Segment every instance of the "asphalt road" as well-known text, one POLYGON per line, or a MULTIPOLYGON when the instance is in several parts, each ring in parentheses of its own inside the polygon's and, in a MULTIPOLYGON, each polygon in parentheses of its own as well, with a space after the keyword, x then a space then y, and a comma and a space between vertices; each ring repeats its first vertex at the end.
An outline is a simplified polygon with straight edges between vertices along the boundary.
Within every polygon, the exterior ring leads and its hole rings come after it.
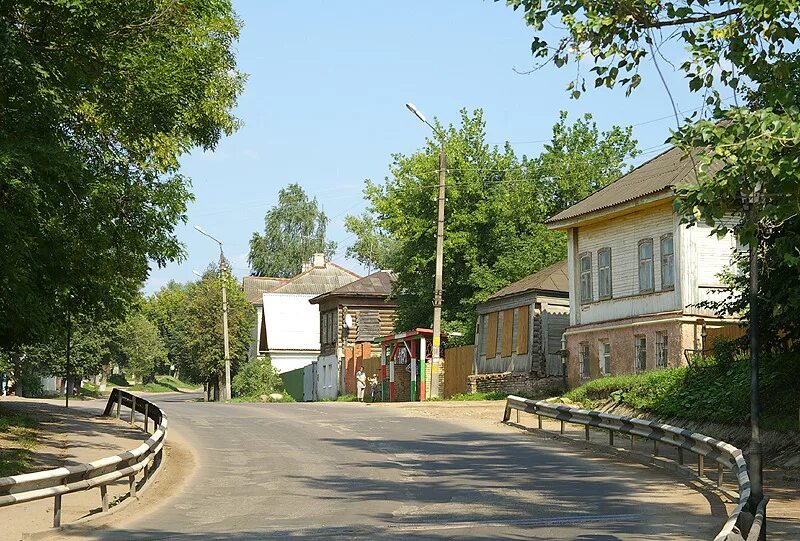
POLYGON ((199 467, 182 492, 151 513, 110 530, 97 531, 90 538, 107 540, 182 539, 200 540, 321 539, 577 539, 585 541, 711 539, 724 521, 724 505, 716 495, 699 493, 667 474, 643 466, 611 463, 608 459, 596 458, 561 443, 535 437, 504 426, 473 425, 412 416, 402 409, 348 403, 280 404, 223 404, 188 402, 186 395, 155 398, 168 413, 171 427, 196 449, 199 467))

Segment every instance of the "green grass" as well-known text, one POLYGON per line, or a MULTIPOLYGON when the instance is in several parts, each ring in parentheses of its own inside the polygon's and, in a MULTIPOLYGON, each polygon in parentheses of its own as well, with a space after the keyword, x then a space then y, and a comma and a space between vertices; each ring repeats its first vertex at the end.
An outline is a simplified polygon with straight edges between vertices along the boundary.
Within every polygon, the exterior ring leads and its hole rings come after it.
POLYGON ((4 477, 24 473, 29 468, 32 451, 36 444, 37 432, 37 424, 34 419, 26 415, 0 408, 0 477, 4 477))
MULTIPOLYGON (((260 396, 240 396, 232 398, 229 402, 232 403, 264 403, 260 396)), ((290 394, 283 392, 279 392, 282 394, 282 398, 278 400, 274 400, 268 397, 266 402, 273 403, 291 403, 296 401, 290 394)))
POLYGON ((335 401, 338 402, 355 402, 359 399, 357 399, 357 395, 353 394, 345 394, 337 397, 335 401))
MULTIPOLYGON (((666 417, 677 417, 700 421, 705 420, 730 424, 745 424, 749 418, 750 402, 750 369, 747 357, 741 356, 733 358, 707 359, 690 368, 684 367, 651 371, 642 374, 605 377, 591 381, 567 393, 564 397, 584 407, 593 408, 610 400, 643 411, 666 417)), ((780 355, 766 354, 760 358, 760 392, 762 400, 762 423, 764 427, 783 431, 798 430, 797 412, 800 405, 800 358, 787 354, 780 355)))
POLYGON ((198 386, 183 382, 171 376, 156 376, 155 379, 157 381, 144 384, 137 384, 129 387, 130 391, 158 393, 165 392, 177 392, 196 389, 198 386))

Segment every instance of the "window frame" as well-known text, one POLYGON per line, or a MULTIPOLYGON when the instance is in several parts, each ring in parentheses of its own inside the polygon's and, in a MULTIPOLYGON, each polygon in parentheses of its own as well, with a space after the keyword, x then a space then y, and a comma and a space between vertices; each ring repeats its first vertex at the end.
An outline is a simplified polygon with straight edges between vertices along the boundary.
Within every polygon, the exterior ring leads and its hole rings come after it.
POLYGON ((655 291, 654 260, 654 246, 653 237, 649 238, 639 239, 637 246, 637 269, 639 292, 641 294, 651 293, 655 291), (650 288, 644 288, 642 282, 642 263, 649 260, 649 270, 650 288), (641 252, 643 245, 650 245, 650 258, 643 258, 641 252))
POLYGON ((598 287, 598 299, 606 300, 607 299, 611 299, 613 295, 612 253, 610 247, 605 247, 597 250, 598 287), (603 272, 605 268, 607 272, 607 279, 608 289, 607 293, 603 294, 603 286, 605 281, 603 278, 603 272), (608 263, 607 267, 601 266, 601 254, 608 254, 608 263))
POLYGON ((646 335, 634 335, 634 342, 635 349, 634 354, 634 373, 639 374, 645 372, 647 369, 647 340, 646 335))
POLYGON ((656 368, 668 368, 668 331, 656 331, 655 354, 656 368))
POLYGON ((611 375, 612 351, 610 341, 609 339, 603 339, 599 341, 600 348, 598 348, 599 354, 599 361, 600 371, 603 376, 607 376, 611 375))
POLYGON ((587 304, 593 302, 593 290, 592 283, 593 279, 592 272, 592 252, 584 252, 579 255, 579 290, 580 304, 587 304), (584 274, 588 274, 588 279, 587 283, 588 291, 588 297, 584 297, 584 274), (587 271, 583 269, 583 263, 584 259, 588 259, 589 263, 587 271))
POLYGON ((666 233, 660 237, 660 259, 661 281, 661 290, 667 291, 670 290, 674 290, 675 286, 675 261, 674 238, 673 233, 666 233), (670 257, 671 279, 671 284, 665 285, 665 263, 664 242, 668 239, 670 240, 671 252, 666 256, 670 257))
POLYGON ((585 380, 590 378, 590 348, 588 342, 583 342, 579 344, 579 361, 580 379, 585 380))

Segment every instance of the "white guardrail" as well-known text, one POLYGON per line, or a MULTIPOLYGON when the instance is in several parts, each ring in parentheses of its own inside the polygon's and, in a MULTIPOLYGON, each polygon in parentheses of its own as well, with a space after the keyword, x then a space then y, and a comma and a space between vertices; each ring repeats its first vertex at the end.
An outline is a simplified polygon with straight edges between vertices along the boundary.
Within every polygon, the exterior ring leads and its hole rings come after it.
POLYGON ((120 418, 122 406, 129 408, 131 425, 135 422, 137 412, 144 416, 143 430, 148 433, 151 420, 153 431, 147 440, 134 449, 88 463, 25 474, 0 478, 0 507, 52 497, 54 498, 53 527, 61 526, 61 497, 66 494, 99 487, 103 512, 108 511, 109 506, 107 485, 124 478, 128 479, 130 496, 136 496, 137 488, 136 474, 145 470, 139 485, 143 486, 161 463, 164 443, 167 431, 167 418, 163 411, 151 402, 115 387, 110 396, 103 415, 109 416, 115 408, 116 417, 120 418))
POLYGON ((741 450, 728 443, 685 429, 652 421, 575 408, 562 404, 530 400, 511 395, 507 399, 503 420, 508 423, 513 409, 538 416, 538 428, 542 429, 542 417, 560 420, 562 435, 565 423, 584 425, 586 441, 590 438, 590 428, 608 430, 609 445, 614 445, 614 433, 629 434, 633 445, 633 437, 640 437, 653 441, 653 454, 657 457, 659 442, 676 447, 679 465, 684 463, 684 450, 697 454, 698 476, 704 477, 706 460, 716 462, 718 470, 717 487, 721 487, 725 468, 730 469, 737 479, 739 501, 729 516, 723 527, 713 540, 721 541, 756 541, 765 539, 763 528, 767 498, 761 501, 754 515, 747 512, 751 490, 746 461, 741 450), (749 533, 746 538, 741 534, 749 529, 749 533))

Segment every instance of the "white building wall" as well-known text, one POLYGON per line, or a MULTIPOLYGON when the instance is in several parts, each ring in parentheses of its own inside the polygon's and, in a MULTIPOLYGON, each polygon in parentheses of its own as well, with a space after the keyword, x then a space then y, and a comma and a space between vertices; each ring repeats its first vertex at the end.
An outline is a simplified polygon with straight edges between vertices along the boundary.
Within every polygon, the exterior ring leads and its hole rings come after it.
POLYGON ((699 225, 690 228, 686 228, 684 232, 683 250, 684 256, 681 262, 680 271, 681 278, 686 282, 687 286, 683 291, 682 300, 687 312, 696 315, 715 316, 715 311, 695 306, 700 302, 712 300, 723 300, 728 294, 719 274, 730 268, 736 247, 735 237, 731 232, 721 239, 711 233, 712 227, 705 225, 699 225))
POLYGON ((269 354, 271 358, 272 365, 277 369, 279 373, 282 373, 305 367, 316 361, 318 353, 313 351, 307 352, 293 352, 271 351, 269 354))
MULTIPOLYGON (((681 309, 681 300, 675 290, 662 291, 660 237, 671 232, 675 238, 677 225, 671 204, 667 203, 590 225, 577 228, 577 244, 574 249, 575 264, 571 266, 570 282, 576 308, 580 313, 579 319, 581 324, 597 322, 681 309), (654 293, 639 294, 638 273, 638 246, 641 239, 653 239, 654 279, 654 293), (597 251, 603 248, 611 248, 612 286, 612 299, 599 300, 597 251), (592 260, 592 290, 593 302, 581 305, 579 267, 580 255, 590 251, 592 260)), ((676 267, 676 281, 679 274, 676 267)))

